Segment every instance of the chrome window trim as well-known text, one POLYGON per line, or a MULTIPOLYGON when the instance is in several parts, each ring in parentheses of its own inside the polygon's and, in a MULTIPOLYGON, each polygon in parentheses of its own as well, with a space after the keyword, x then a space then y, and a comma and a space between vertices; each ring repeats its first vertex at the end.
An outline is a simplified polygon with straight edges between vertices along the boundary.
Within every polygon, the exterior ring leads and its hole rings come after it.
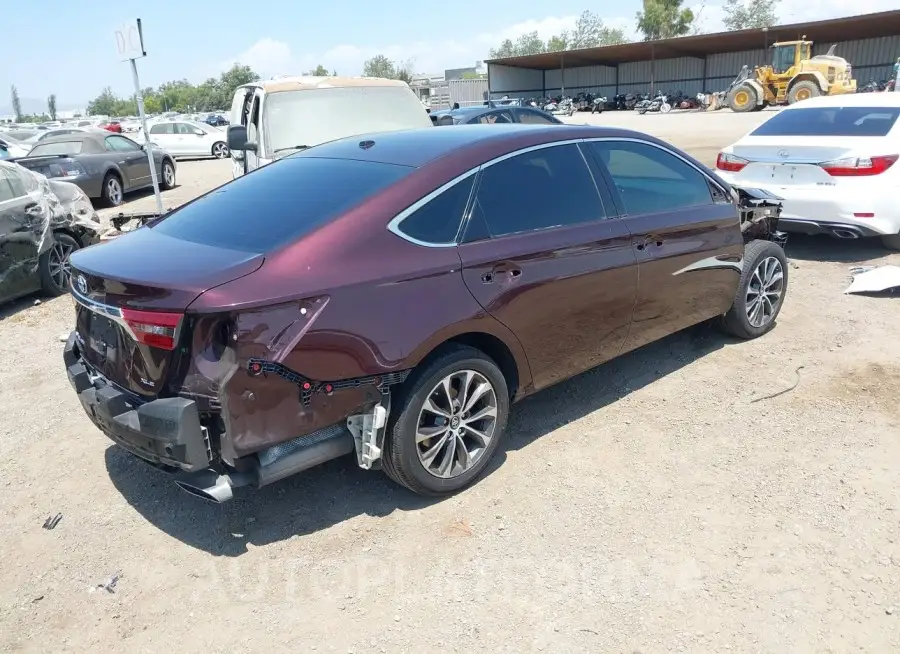
MULTIPOLYGON (((392 233, 408 242, 424 247, 439 248, 456 247, 459 243, 462 236, 461 232, 464 227, 471 209, 472 197, 471 193, 460 224, 460 228, 454 241, 443 243, 430 243, 416 239, 404 233, 401 228, 401 223, 413 213, 456 184, 494 165, 523 154, 553 147, 582 143, 590 139, 578 138, 543 143, 523 148, 501 155, 465 172, 436 189, 413 204, 398 214, 388 223, 387 228, 392 233)), ((592 179, 597 182, 589 165, 585 162, 592 179)), ((608 138, 602 139, 598 138, 593 140, 625 140, 608 138)), ((648 143, 637 139, 629 139, 636 142, 648 143)), ((606 213, 607 208, 602 203, 602 194, 601 203, 606 213)), ((614 217, 606 216, 605 221, 614 217)), ((475 191, 475 184, 471 192, 475 191)), ((582 159, 585 154, 581 153, 582 159)))
MULTIPOLYGON (((663 151, 677 158, 701 174, 706 179, 720 189, 726 196, 731 197, 731 191, 725 188, 712 177, 708 170, 704 170, 682 156, 677 152, 656 143, 646 140, 630 137, 592 137, 581 140, 584 142, 630 142, 642 144, 654 147, 663 151)), ((715 204, 711 194, 710 204, 715 204)))
MULTIPOLYGON (((437 248, 456 247, 459 235, 459 227, 456 236, 453 242, 437 243, 432 243, 420 240, 410 236, 403 232, 400 226, 405 219, 454 186, 479 172, 480 166, 464 173, 449 181, 414 203, 398 214, 388 223, 387 229, 399 237, 411 243, 424 247, 437 248)), ((460 218, 460 226, 464 223, 471 197, 471 192, 460 218)))

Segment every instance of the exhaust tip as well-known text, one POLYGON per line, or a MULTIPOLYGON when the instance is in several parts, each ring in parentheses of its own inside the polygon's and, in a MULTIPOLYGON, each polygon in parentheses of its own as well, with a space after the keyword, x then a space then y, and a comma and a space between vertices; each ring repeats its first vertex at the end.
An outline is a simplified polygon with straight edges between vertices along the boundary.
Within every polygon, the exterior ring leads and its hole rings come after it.
POLYGON ((202 473, 195 478, 177 479, 174 483, 182 490, 191 495, 213 503, 221 504, 233 499, 232 485, 228 476, 211 474, 207 475, 202 473))
POLYGON ((838 238, 845 239, 855 239, 860 238, 860 234, 855 231, 847 229, 835 229, 831 232, 838 238))

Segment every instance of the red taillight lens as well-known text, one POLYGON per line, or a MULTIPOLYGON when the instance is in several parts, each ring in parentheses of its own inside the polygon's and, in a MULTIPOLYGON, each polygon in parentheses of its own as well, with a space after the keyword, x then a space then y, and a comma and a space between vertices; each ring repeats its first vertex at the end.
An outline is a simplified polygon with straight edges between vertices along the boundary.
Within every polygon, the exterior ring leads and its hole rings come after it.
POLYGON ((717 156, 716 169, 729 172, 738 172, 744 168, 750 161, 737 156, 722 152, 717 156))
POLYGON ((831 176, 848 177, 879 175, 889 169, 900 157, 895 154, 863 158, 848 158, 829 161, 820 163, 819 166, 831 176))
POLYGON ((146 345, 166 350, 175 350, 178 328, 183 316, 177 313, 144 311, 122 308, 122 317, 131 329, 137 341, 146 345))

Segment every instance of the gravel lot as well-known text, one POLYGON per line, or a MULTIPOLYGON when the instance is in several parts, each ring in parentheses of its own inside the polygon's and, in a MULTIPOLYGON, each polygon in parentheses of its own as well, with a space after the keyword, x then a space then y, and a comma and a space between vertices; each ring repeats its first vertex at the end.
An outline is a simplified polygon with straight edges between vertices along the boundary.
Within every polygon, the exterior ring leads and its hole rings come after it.
MULTIPOLYGON (((184 651, 321 651, 784 652, 900 651, 900 337, 900 303, 896 298, 843 296, 851 265, 900 263, 900 257, 872 244, 795 237, 789 244, 791 281, 777 329, 757 342, 734 342, 701 325, 526 400, 513 410, 507 451, 483 482, 441 502, 422 500, 343 460, 216 507, 191 499, 158 473, 111 446, 84 415, 63 371, 59 338, 74 322, 71 299, 24 300, 0 310, 0 407, 0 535, 4 549, 0 590, 0 649, 11 651, 184 651), (54 531, 40 528, 46 517, 64 515, 54 531), (113 593, 99 586, 119 574, 113 593), (798 387, 773 399, 758 399, 792 386, 798 387)), ((577 116, 571 120, 636 127, 670 140, 711 164, 719 148, 737 138, 762 116, 717 114, 577 116)), ((178 188, 164 195, 171 207, 231 178, 228 161, 181 162, 178 188)), ((126 210, 153 209, 153 195, 131 201, 126 210)))

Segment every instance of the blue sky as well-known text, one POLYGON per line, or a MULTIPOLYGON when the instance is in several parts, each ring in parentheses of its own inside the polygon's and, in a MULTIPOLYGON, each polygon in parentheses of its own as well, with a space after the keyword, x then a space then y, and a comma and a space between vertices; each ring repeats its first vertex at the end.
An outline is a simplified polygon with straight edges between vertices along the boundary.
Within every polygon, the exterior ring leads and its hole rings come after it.
MULTIPOLYGON (((537 29, 544 38, 571 26, 579 13, 587 8, 603 16, 608 23, 632 32, 641 0, 593 3, 582 0, 521 0, 511 3, 458 0, 448 3, 401 0, 302 3, 295 0, 265 0, 259 3, 218 0, 211 2, 155 0, 142 10, 117 0, 55 0, 43 5, 5 0, 2 13, 3 38, 0 42, 0 107, 8 105, 8 88, 15 83, 22 98, 44 98, 56 92, 60 108, 81 106, 108 85, 121 95, 132 92, 130 66, 117 60, 113 30, 124 21, 139 17, 143 20, 148 57, 139 62, 142 86, 155 86, 166 80, 185 78, 196 82, 219 73, 234 61, 249 64, 262 75, 298 73, 320 63, 343 74, 359 74, 363 60, 380 52, 396 60, 413 59, 416 72, 439 72, 445 68, 474 65, 475 60, 486 58, 490 47, 506 38, 537 29), (259 7, 257 15, 247 12, 259 7)), ((897 0, 781 0, 779 14, 783 23, 893 9, 897 0)), ((721 0, 686 0, 685 4, 700 13, 703 32, 721 29, 721 0)))

